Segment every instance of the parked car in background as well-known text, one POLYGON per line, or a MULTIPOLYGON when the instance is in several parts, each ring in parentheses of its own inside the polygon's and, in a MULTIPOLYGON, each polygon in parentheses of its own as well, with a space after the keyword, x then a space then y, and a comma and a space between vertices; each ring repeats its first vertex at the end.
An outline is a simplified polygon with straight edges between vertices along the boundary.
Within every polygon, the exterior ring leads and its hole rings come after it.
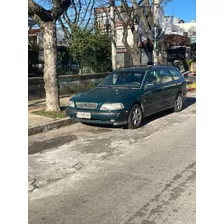
POLYGON ((122 68, 113 72, 108 76, 96 87, 90 90, 72 97, 66 110, 67 115, 73 119, 83 123, 104 124, 109 124, 122 126, 125 125, 130 129, 134 129, 141 126, 143 118, 158 112, 165 110, 169 108, 173 108, 175 112, 181 111, 183 107, 185 97, 187 93, 186 84, 186 80, 175 67, 158 65, 156 66, 139 66, 128 68, 122 68))

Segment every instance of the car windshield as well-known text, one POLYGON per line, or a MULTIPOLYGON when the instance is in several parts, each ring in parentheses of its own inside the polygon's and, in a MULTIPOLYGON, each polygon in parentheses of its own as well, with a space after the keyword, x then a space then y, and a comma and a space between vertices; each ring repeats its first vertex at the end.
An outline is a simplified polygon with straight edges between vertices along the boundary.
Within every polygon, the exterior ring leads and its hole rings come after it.
POLYGON ((144 74, 145 74, 144 72, 128 71, 121 71, 119 72, 113 73, 106 78, 99 86, 104 87, 109 86, 114 87, 119 86, 123 87, 127 86, 132 87, 140 87, 143 80, 144 74))

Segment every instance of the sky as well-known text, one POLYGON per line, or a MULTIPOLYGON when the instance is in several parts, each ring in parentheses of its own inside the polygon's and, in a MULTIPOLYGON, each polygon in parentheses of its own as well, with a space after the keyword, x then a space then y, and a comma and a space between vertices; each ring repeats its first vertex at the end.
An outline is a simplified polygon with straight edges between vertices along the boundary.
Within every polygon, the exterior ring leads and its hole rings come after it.
POLYGON ((178 17, 176 18, 182 19, 186 22, 190 22, 193 20, 197 21, 196 20, 196 0, 172 0, 172 2, 168 3, 165 7, 165 15, 167 16, 171 15, 170 16, 178 17))

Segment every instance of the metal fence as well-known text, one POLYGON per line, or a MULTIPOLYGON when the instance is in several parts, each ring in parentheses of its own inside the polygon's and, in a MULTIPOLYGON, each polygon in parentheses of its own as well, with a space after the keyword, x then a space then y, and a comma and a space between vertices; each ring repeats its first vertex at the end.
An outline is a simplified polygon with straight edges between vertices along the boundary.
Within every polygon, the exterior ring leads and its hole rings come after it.
MULTIPOLYGON (((38 64, 36 65, 29 65, 28 68, 28 77, 42 77, 44 73, 44 70, 43 65, 38 64)), ((73 68, 69 65, 61 65, 57 66, 57 74, 60 75, 75 74, 79 74, 80 69, 76 68, 73 68)))

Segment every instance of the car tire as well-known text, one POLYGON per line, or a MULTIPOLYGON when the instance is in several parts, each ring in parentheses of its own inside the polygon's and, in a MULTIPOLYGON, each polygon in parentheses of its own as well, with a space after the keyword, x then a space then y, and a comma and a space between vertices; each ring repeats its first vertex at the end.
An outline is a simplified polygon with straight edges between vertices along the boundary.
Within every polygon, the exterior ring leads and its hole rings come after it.
POLYGON ((174 112, 180 112, 183 108, 183 103, 184 103, 182 94, 180 93, 179 92, 175 100, 174 105, 174 112))
POLYGON ((128 126, 127 124, 128 129, 136 129, 140 127, 142 123, 143 115, 141 107, 137 104, 135 104, 130 111, 128 118, 128 126))

